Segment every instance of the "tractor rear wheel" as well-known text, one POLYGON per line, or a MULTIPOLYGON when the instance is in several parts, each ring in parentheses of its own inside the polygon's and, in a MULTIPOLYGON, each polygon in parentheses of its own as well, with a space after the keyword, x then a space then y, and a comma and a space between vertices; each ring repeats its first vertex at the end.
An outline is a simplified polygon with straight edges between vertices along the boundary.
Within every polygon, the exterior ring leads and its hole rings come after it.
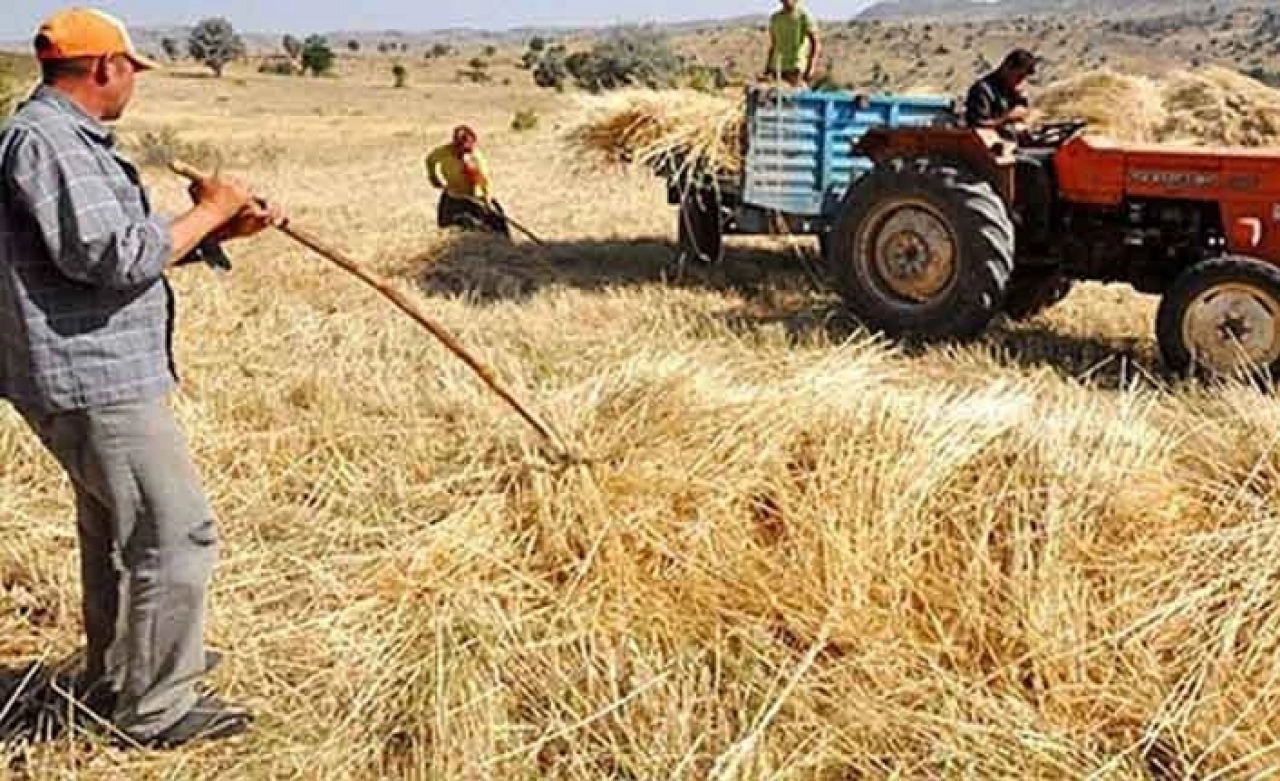
POLYGON ((1014 228, 1006 206, 989 183, 958 167, 931 161, 893 161, 867 174, 848 195, 841 215, 831 235, 830 270, 850 311, 869 327, 892 335, 931 339, 967 339, 980 335, 1001 311, 1013 266, 1014 228))
POLYGON ((1280 370, 1280 269, 1263 261, 1242 257, 1225 257, 1203 262, 1185 271, 1162 298, 1157 319, 1157 335, 1162 355, 1167 365, 1176 372, 1200 371, 1217 376, 1257 376, 1265 373, 1275 377, 1280 370))
POLYGON ((721 200, 717 191, 710 189, 697 190, 690 188, 683 193, 678 214, 678 241, 681 252, 686 259, 693 259, 708 263, 718 263, 724 258, 723 229, 721 218, 721 200))

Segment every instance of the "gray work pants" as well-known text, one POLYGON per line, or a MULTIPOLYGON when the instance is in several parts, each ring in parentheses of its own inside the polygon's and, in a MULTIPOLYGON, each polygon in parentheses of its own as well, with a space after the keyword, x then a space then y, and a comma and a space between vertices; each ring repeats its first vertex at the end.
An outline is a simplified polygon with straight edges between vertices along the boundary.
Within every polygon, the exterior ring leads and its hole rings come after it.
POLYGON ((119 694, 113 720, 117 728, 138 740, 148 740, 180 720, 197 702, 196 683, 205 670, 203 631, 207 587, 217 558, 217 538, 212 512, 183 437, 164 398, 48 415, 23 413, 24 418, 69 475, 75 492, 83 590, 83 616, 87 637, 86 681, 112 686, 119 694))

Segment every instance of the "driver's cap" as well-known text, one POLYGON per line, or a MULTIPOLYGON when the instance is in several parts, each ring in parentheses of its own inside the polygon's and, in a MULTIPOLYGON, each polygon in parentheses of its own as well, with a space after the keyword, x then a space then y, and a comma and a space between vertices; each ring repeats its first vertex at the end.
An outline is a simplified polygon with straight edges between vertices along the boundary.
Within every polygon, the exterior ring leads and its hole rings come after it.
POLYGON ((76 7, 58 12, 43 23, 37 32, 35 40, 36 56, 41 61, 47 61, 117 55, 125 55, 139 71, 161 68, 160 64, 140 54, 136 49, 124 24, 114 17, 96 9, 76 7))

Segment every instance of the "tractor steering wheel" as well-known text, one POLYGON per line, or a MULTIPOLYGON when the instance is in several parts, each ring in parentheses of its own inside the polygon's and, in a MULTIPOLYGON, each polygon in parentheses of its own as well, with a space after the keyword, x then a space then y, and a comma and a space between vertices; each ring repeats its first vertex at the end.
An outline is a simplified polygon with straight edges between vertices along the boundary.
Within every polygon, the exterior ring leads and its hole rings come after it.
POLYGON ((1088 126, 1088 122, 1080 118, 1047 123, 1028 130, 1020 141, 1020 146, 1038 148, 1056 148, 1064 144, 1088 126))

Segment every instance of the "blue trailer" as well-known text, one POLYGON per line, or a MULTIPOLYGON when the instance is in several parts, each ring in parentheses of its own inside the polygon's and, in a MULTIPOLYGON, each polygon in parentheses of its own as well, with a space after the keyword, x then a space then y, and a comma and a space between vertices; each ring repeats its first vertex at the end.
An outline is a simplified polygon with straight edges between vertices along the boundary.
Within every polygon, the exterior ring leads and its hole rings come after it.
POLYGON ((787 91, 769 87, 749 87, 746 94, 746 118, 743 143, 745 163, 740 174, 693 182, 668 178, 668 202, 679 206, 679 232, 681 251, 687 256, 715 263, 723 257, 723 236, 774 234, 813 235, 822 240, 835 221, 849 186, 874 166, 869 159, 855 156, 852 147, 871 127, 920 127, 955 123, 957 105, 953 98, 885 95, 859 96, 842 92, 787 91))

